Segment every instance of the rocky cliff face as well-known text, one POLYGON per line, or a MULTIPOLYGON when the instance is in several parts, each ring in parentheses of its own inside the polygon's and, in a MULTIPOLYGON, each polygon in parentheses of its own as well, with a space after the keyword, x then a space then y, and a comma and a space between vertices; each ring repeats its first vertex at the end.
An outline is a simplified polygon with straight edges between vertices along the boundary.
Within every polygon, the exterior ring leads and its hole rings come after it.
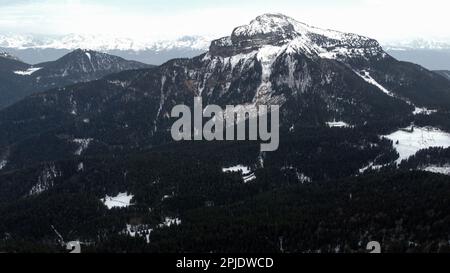
POLYGON ((256 18, 248 25, 237 27, 232 33, 230 37, 226 37, 212 42, 210 49, 210 55, 227 56, 250 52, 258 49, 264 46, 276 46, 280 47, 284 46, 291 51, 302 51, 312 57, 331 57, 344 59, 346 57, 372 57, 377 56, 382 57, 386 55, 377 41, 366 37, 330 30, 325 30, 309 26, 305 24, 298 22, 293 19, 280 14, 266 14, 256 18))

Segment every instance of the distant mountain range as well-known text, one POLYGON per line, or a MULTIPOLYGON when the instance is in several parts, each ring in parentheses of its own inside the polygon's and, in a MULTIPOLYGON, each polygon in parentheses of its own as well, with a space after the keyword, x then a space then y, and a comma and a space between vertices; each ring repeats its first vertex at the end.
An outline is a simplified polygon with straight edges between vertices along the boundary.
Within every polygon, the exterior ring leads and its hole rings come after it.
POLYGON ((81 35, 71 34, 71 35, 52 37, 54 36, 30 35, 0 35, 0 49, 7 51, 28 63, 34 64, 59 58, 71 51, 80 48, 93 50, 107 53, 128 59, 157 65, 174 58, 185 57, 193 57, 206 52, 209 46, 210 40, 199 36, 186 36, 173 40, 156 41, 146 40, 139 40, 128 38, 120 38, 108 36, 96 35, 81 35))
POLYGON ((128 61, 122 58, 90 50, 85 50, 79 49, 67 54, 55 61, 40 63, 33 66, 22 61, 18 58, 8 53, 0 53, 0 109, 6 106, 10 105, 31 94, 53 88, 61 87, 80 82, 87 82, 101 78, 106 75, 132 69, 147 68, 151 66, 134 61, 128 61))
MULTIPOLYGON (((6 51, 26 62, 32 64, 55 60, 78 48, 94 50, 149 64, 158 65, 175 58, 194 57, 208 51, 211 40, 213 39, 196 35, 182 37, 172 40, 162 40, 158 41, 141 39, 124 38, 102 35, 90 35, 71 34, 62 36, 28 35, 0 35, 0 50, 6 51)), ((408 41, 383 43, 383 48, 390 54, 400 60, 413 62, 432 70, 450 70, 450 42, 418 39, 408 41)))
POLYGON ((419 64, 431 70, 450 70, 450 42, 428 40, 420 39, 410 41, 393 43, 388 43, 384 45, 385 50, 394 57, 400 60, 407 61, 419 64))
POLYGON ((450 42, 442 41, 431 40, 421 39, 413 39, 415 40, 410 40, 399 42, 395 42, 385 43, 383 47, 387 50, 408 50, 406 49, 413 50, 450 50, 450 42))
MULTIPOLYGON (((206 52, 212 39, 200 36, 185 36, 178 39, 158 41, 146 40, 139 40, 128 38, 122 38, 107 36, 70 34, 63 36, 22 35, 0 35, 0 49, 7 51, 28 63, 34 64, 51 60, 55 60, 75 49, 81 48, 94 50, 149 64, 159 65, 173 58, 191 58, 206 52)), ((418 39, 410 41, 391 43, 385 43, 383 46, 386 51, 397 59, 411 62, 419 64, 431 70, 450 70, 450 43, 439 41, 418 39)))

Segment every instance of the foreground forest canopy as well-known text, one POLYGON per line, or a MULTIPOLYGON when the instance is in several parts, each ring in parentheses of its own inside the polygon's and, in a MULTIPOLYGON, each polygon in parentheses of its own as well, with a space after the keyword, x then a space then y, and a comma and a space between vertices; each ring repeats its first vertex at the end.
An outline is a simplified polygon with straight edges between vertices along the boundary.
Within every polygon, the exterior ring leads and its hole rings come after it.
POLYGON ((70 171, 80 162, 64 161, 54 166, 67 175, 56 179, 53 188, 37 196, 18 198, 13 195, 23 196, 23 191, 14 179, 27 182, 27 174, 35 174, 39 167, 13 172, 2 176, 2 189, 10 183, 11 190, 9 196, 2 196, 2 200, 12 199, 0 206, 1 216, 0 231, 3 236, 0 248, 8 252, 64 252, 65 246, 58 247, 61 239, 54 229, 67 241, 80 240, 84 251, 89 252, 278 252, 290 253, 321 252, 366 252, 365 247, 369 241, 380 241, 385 252, 449 252, 447 231, 450 224, 450 180, 447 176, 418 171, 396 170, 347 178, 313 181, 300 181, 297 173, 291 169, 271 167, 256 170, 256 180, 244 184, 241 173, 223 173, 221 165, 247 161, 240 155, 249 154, 248 161, 259 145, 252 144, 204 145, 194 144, 162 147, 149 154, 136 155, 123 158, 84 158, 84 171, 70 171), (134 196, 129 207, 107 209, 101 199, 106 188, 112 197, 118 192, 131 192, 134 196), (164 224, 169 219, 174 219, 171 225, 164 224), (133 238, 131 230, 139 231, 133 238))

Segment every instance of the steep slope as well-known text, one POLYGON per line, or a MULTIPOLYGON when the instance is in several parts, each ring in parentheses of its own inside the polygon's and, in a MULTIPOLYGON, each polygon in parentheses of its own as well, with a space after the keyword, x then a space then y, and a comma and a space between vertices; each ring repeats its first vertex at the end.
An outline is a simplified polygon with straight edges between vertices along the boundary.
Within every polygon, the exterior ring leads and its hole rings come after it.
POLYGON ((22 62, 17 58, 5 52, 0 52, 0 110, 4 105, 8 105, 16 101, 16 97, 21 95, 23 90, 29 89, 29 83, 23 80, 21 76, 16 74, 15 71, 26 71, 32 67, 28 64, 22 62))
POLYGON ((439 71, 434 71, 437 73, 441 75, 450 80, 450 71, 446 70, 437 70, 439 71))
POLYGON ((0 71, 3 72, 12 72, 18 70, 25 70, 27 69, 31 66, 21 61, 17 58, 15 56, 8 54, 10 53, 0 51, 0 71))
POLYGON ((80 82, 85 82, 98 79, 106 75, 126 70, 145 68, 150 66, 138 62, 128 61, 118 57, 98 52, 78 49, 53 62, 48 62, 39 64, 32 66, 11 58, 0 58, 0 77, 10 79, 1 85, 2 91, 0 94, 0 109, 20 100, 28 95, 48 89, 57 87, 61 87, 80 82))

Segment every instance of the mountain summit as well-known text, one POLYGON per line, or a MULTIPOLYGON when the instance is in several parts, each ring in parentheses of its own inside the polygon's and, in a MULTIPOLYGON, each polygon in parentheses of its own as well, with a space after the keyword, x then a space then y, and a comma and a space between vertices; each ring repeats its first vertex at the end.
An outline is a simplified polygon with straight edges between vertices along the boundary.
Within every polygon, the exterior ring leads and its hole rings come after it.
POLYGON ((251 21, 250 24, 238 27, 232 32, 231 36, 214 41, 211 46, 211 54, 226 56, 236 53, 245 53, 267 45, 283 47, 284 50, 300 52, 306 54, 311 57, 320 57, 332 59, 342 59, 358 57, 377 57, 381 58, 386 55, 379 44, 376 40, 355 34, 343 33, 338 31, 321 29, 302 23, 281 14, 264 14, 251 21))
POLYGON ((87 81, 100 78, 105 75, 115 73, 126 70, 144 68, 148 68, 148 65, 134 61, 129 61, 116 56, 91 50, 81 49, 77 49, 57 60, 52 62, 37 64, 36 67, 41 67, 44 69, 35 75, 44 74, 38 76, 45 76, 53 79, 58 77, 65 78, 73 77, 77 79, 73 82, 87 81))

